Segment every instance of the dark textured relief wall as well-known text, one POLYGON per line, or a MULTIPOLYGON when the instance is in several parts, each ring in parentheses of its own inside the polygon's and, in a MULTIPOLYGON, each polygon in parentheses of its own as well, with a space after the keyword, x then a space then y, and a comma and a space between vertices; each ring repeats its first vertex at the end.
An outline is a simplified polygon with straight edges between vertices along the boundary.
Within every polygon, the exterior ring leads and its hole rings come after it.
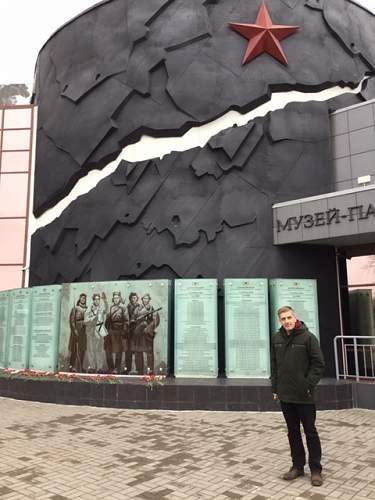
MULTIPOLYGON (((34 284, 77 281, 86 279, 101 280, 158 276, 171 276, 234 277, 283 273, 288 253, 272 246, 272 202, 325 192, 332 180, 329 160, 328 104, 312 102, 303 104, 290 104, 286 108, 250 122, 245 126, 228 129, 213 137, 205 147, 133 164, 122 160, 114 173, 102 181, 89 193, 80 197, 55 221, 34 234, 32 244, 32 280, 34 284)), ((289 253, 303 256, 307 249, 291 249, 289 253)))
MULTIPOLYGON (((39 105, 34 212, 39 214, 55 203, 90 169, 103 167, 117 156, 122 147, 137 140, 144 132, 156 136, 181 134, 193 124, 202 124, 232 109, 247 111, 270 97, 270 91, 287 89, 314 90, 345 83, 353 86, 375 68, 374 16, 345 0, 268 0, 267 5, 274 23, 300 26, 300 31, 282 42, 290 65, 284 66, 265 53, 242 67, 246 40, 228 28, 228 22, 255 22, 261 2, 230 0, 109 0, 88 11, 55 34, 42 49, 38 63, 35 101, 39 105)), ((332 337, 339 332, 334 249, 325 247, 303 246, 274 247, 272 243, 272 203, 327 192, 332 188, 332 170, 329 159, 329 110, 355 102, 357 97, 345 96, 327 103, 290 104, 284 109, 254 120, 242 127, 234 127, 213 137, 206 146, 138 163, 120 162, 114 174, 102 181, 89 193, 80 197, 56 220, 33 235, 30 273, 32 285, 66 282, 168 277, 295 277, 317 278, 323 347, 330 360, 328 369, 332 371, 332 337)), ((366 99, 372 94, 373 85, 371 80, 361 98, 366 99)))
POLYGON ((246 65, 241 64, 248 41, 228 27, 229 22, 255 23, 261 0, 107 0, 69 23, 55 34, 41 50, 37 66, 35 102, 39 105, 34 210, 37 215, 52 205, 70 190, 78 178, 93 168, 101 168, 118 154, 122 147, 137 140, 144 133, 160 136, 181 134, 193 124, 202 124, 232 109, 247 111, 269 98, 271 90, 299 89, 304 90, 320 89, 335 84, 356 85, 367 72, 373 72, 375 65, 375 16, 346 0, 267 0, 267 6, 274 23, 300 26, 299 31, 281 42, 289 63, 286 67, 265 53, 246 65))
POLYGON ((321 312, 327 334, 337 332, 336 298, 334 250, 325 248, 307 247, 278 248, 272 245, 272 205, 274 201, 325 192, 332 179, 329 166, 328 111, 327 103, 312 103, 292 104, 263 118, 256 119, 245 126, 226 130, 211 139, 205 147, 168 155, 163 160, 157 159, 133 164, 122 161, 112 175, 102 181, 89 193, 80 197, 55 221, 35 234, 32 241, 31 281, 34 285, 62 282, 111 280, 135 278, 183 277, 306 277, 318 279, 321 312))

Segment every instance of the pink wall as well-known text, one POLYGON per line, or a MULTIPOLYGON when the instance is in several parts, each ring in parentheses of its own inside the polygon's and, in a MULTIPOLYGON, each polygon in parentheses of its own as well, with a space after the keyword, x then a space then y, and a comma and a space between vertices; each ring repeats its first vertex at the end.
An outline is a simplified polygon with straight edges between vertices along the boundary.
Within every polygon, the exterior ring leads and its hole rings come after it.
POLYGON ((30 188, 30 180, 34 111, 34 106, 13 106, 0 109, 0 291, 24 286, 24 269, 26 261, 27 227, 30 188))
POLYGON ((358 285, 367 285, 362 288, 372 288, 373 297, 375 297, 375 255, 356 257, 347 260, 348 282, 349 286, 358 285), (374 286, 369 286, 371 284, 374 286))

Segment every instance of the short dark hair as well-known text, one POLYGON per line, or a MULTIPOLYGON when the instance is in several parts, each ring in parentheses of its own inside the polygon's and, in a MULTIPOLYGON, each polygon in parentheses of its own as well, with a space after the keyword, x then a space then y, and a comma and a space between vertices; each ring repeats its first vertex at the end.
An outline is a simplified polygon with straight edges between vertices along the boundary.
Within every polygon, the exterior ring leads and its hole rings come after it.
POLYGON ((87 298, 87 297, 86 293, 81 293, 79 296, 79 297, 76 303, 77 306, 80 305, 81 301, 81 298, 84 297, 85 297, 85 301, 87 298))
POLYGON ((285 312, 292 311, 294 314, 294 311, 292 307, 287 305, 280 307, 277 312, 278 317, 280 317, 281 314, 285 312))

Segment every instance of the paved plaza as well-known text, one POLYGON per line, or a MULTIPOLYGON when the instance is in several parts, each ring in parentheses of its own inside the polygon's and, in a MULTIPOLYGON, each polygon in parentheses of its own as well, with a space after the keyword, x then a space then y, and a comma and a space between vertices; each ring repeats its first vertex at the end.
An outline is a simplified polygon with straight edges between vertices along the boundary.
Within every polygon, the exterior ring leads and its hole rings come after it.
POLYGON ((0 499, 74 500, 120 499, 161 500, 205 499, 228 500, 242 499, 265 500, 271 499, 354 500, 375 499, 375 412, 364 410, 321 411, 318 415, 318 428, 323 442, 325 483, 321 488, 311 487, 308 475, 290 483, 283 481, 279 476, 289 468, 289 452, 283 419, 280 413, 234 412, 186 412, 125 410, 45 404, 0 398, 1 434, 0 499))

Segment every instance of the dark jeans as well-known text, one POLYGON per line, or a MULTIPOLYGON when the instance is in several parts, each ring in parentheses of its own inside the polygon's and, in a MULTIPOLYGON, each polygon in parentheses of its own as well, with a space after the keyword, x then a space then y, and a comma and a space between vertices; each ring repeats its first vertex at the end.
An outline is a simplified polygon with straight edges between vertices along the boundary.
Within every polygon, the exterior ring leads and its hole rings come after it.
POLYGON ((315 426, 316 414, 316 409, 314 404, 302 404, 281 402, 281 407, 288 429, 288 436, 290 447, 293 466, 302 470, 306 462, 305 451, 301 434, 301 422, 303 426, 309 455, 309 467, 312 472, 321 472, 321 445, 318 433, 315 426))

